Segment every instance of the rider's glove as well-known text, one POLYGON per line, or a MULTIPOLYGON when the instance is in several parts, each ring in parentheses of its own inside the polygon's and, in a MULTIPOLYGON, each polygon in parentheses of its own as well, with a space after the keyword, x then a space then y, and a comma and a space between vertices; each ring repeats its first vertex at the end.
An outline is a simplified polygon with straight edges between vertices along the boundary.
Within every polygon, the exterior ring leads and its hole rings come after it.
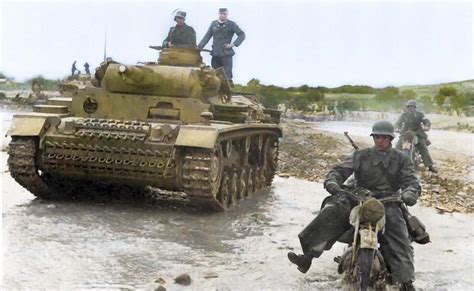
POLYGON ((406 205, 411 206, 415 205, 417 201, 418 195, 414 191, 410 190, 406 190, 401 193, 402 199, 406 205))
POLYGON ((334 195, 336 195, 343 190, 341 188, 335 181, 327 181, 324 185, 325 189, 330 193, 334 195))

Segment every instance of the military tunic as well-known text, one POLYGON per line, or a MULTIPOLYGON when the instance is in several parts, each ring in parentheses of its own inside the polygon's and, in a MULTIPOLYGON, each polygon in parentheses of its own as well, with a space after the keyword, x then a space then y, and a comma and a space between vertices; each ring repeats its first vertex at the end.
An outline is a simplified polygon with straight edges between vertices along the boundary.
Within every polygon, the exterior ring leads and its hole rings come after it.
POLYGON ((173 47, 180 48, 192 47, 196 47, 196 34, 194 29, 190 26, 185 24, 181 26, 177 25, 170 28, 168 35, 163 42, 162 46, 168 48, 170 41, 173 45, 173 47))
POLYGON ((212 57, 211 63, 212 67, 216 69, 220 67, 223 67, 228 80, 232 80, 233 76, 232 71, 232 57, 236 52, 231 48, 225 48, 224 44, 232 44, 232 38, 236 33, 237 38, 233 43, 237 48, 245 40, 245 32, 233 21, 229 20, 222 22, 215 20, 211 24, 207 32, 198 45, 199 48, 203 49, 212 37, 213 39, 212 49, 211 53, 212 57))
MULTIPOLYGON (((427 143, 427 136, 426 132, 422 129, 421 124, 427 127, 431 127, 431 123, 422 112, 415 111, 417 112, 404 112, 399 118, 395 124, 395 128, 400 129, 402 133, 406 131, 411 131, 415 132, 418 137, 418 143, 416 147, 421 156, 422 159, 425 166, 429 167, 433 165, 433 162, 428 150, 427 143)), ((396 145, 397 150, 402 148, 402 142, 400 138, 396 145)))
MULTIPOLYGON (((419 195, 420 187, 414 168, 408 157, 398 150, 391 148, 386 153, 380 153, 373 147, 356 151, 343 162, 335 167, 328 173, 324 184, 335 183, 342 185, 353 173, 357 181, 357 186, 364 187, 380 197, 387 195, 392 195, 399 190, 410 190, 419 195)), ((322 209, 315 219, 300 233, 299 237, 304 254, 311 257, 319 257, 325 250, 329 250, 336 241, 350 228, 349 217, 351 209, 356 205, 345 196, 331 196, 326 199, 322 209)), ((399 206, 393 203, 386 203, 385 208, 386 222, 385 231, 380 240, 382 253, 390 269, 395 282, 403 283, 414 279, 414 262, 413 253, 407 228, 403 215, 399 206)))

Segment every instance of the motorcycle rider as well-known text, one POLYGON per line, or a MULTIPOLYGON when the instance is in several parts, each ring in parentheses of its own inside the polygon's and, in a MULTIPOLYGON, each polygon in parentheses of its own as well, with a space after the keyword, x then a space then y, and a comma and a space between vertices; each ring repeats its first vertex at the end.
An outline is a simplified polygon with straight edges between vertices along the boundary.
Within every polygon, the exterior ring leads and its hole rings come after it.
MULTIPOLYGON (((353 194, 343 189, 342 185, 353 173, 358 187, 362 187, 372 192, 376 198, 380 198, 400 193, 402 199, 409 207, 416 203, 421 189, 413 165, 407 156, 392 147, 391 142, 395 137, 393 125, 387 121, 380 121, 373 124, 371 136, 374 142, 374 147, 357 150, 344 161, 329 171, 324 182, 324 187, 331 195, 324 200, 322 209, 313 221, 298 234, 304 254, 298 255, 292 252, 288 253, 289 260, 298 266, 298 270, 305 273, 309 270, 313 258, 318 258, 325 250, 329 250, 339 237, 345 233, 351 226, 349 222, 350 211, 358 202, 352 198, 353 194)), ((414 276, 414 255, 409 236, 406 223, 399 205, 395 203, 386 203, 385 208, 386 221, 385 230, 380 240, 381 250, 392 276, 392 281, 402 286, 404 290, 414 290, 413 284, 414 276)))
MULTIPOLYGON (((415 146, 420 154, 424 164, 432 173, 437 173, 437 171, 433 166, 433 161, 429 153, 427 145, 428 145, 428 139, 426 131, 430 131, 431 123, 421 111, 417 111, 417 102, 414 100, 409 100, 406 105, 406 110, 399 118, 395 124, 396 132, 400 132, 402 134, 407 131, 414 131, 418 138, 418 142, 415 146)), ((396 144, 396 148, 400 150, 402 149, 402 139, 400 138, 396 144)))

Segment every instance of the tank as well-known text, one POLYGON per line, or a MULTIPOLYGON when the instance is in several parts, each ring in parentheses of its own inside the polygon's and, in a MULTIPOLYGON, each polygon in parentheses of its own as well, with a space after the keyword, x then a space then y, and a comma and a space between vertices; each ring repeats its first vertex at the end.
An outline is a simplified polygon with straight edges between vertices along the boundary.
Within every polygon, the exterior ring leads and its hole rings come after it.
POLYGON ((34 112, 15 115, 8 133, 12 138, 9 148, 8 164, 11 175, 18 183, 38 197, 45 199, 60 199, 72 191, 78 185, 129 185, 135 187, 150 187, 179 192, 190 203, 210 210, 223 211, 237 204, 239 200, 271 184, 277 167, 279 138, 283 136, 279 125, 280 111, 266 109, 251 96, 233 93, 221 69, 215 70, 203 63, 200 50, 192 48, 162 49, 158 61, 137 65, 124 65, 107 58, 96 70, 93 85, 76 90, 70 98, 50 98, 47 104, 34 106, 34 112))

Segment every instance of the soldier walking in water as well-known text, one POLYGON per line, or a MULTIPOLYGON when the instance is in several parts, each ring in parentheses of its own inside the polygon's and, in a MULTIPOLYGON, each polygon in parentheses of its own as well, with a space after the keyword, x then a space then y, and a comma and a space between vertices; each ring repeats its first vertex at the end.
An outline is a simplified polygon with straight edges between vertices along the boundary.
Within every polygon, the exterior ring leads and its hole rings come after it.
POLYGON ((194 29, 190 26, 185 23, 186 12, 182 11, 177 11, 174 17, 174 21, 177 22, 175 26, 170 28, 169 32, 162 45, 163 48, 196 48, 196 34, 194 29))
POLYGON ((213 40, 212 49, 211 56, 212 54, 211 65, 215 69, 223 67, 226 75, 226 77, 231 86, 233 86, 233 80, 232 66, 233 68, 232 58, 235 53, 233 49, 234 47, 238 47, 244 40, 246 36, 243 30, 234 22, 228 19, 228 12, 227 8, 219 8, 219 19, 212 22, 206 34, 200 42, 198 46, 200 49, 204 48, 212 36, 213 40), (233 43, 232 40, 235 33, 237 38, 233 43))

